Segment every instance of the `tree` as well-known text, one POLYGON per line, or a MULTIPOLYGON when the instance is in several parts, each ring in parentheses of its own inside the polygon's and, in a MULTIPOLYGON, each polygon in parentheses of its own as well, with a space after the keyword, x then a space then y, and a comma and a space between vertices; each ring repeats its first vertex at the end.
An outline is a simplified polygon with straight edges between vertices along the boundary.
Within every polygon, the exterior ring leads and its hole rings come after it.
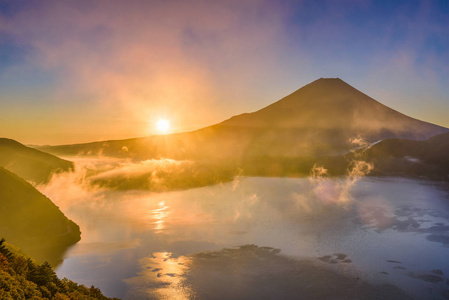
POLYGON ((6 271, 9 267, 9 263, 6 257, 1 253, 0 254, 0 270, 2 270, 6 271))
POLYGON ((5 240, 3 237, 0 241, 0 253, 4 255, 8 261, 11 261, 13 257, 13 255, 10 250, 6 248, 5 244, 5 240))

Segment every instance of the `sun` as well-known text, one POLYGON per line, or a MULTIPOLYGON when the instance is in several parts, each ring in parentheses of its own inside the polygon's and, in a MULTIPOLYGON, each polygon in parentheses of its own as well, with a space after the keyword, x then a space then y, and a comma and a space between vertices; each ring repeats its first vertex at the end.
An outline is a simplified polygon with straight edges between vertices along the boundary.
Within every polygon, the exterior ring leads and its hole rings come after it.
POLYGON ((170 122, 168 120, 164 119, 159 119, 156 124, 156 126, 159 132, 163 133, 167 133, 170 127, 170 122))

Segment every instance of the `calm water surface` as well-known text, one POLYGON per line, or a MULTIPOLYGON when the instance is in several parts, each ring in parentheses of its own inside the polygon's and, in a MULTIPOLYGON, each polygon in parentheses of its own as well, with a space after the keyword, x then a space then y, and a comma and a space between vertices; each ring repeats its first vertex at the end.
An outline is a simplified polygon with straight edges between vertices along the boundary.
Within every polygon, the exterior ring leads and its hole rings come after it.
POLYGON ((385 178, 363 178, 356 182, 345 179, 318 179, 250 178, 246 177, 224 184, 176 192, 154 193, 143 191, 126 191, 90 190, 81 186, 64 193, 49 189, 46 191, 67 216, 81 226, 82 240, 68 251, 63 263, 57 270, 57 274, 88 286, 96 285, 108 296, 128 299, 211 298, 297 298, 300 292, 309 297, 330 298, 323 291, 324 284, 335 289, 334 293, 342 292, 342 298, 350 298, 362 291, 377 293, 376 285, 391 298, 414 296, 418 298, 445 299, 449 298, 449 196, 445 187, 414 180, 385 178), (356 288, 353 295, 345 295, 348 286, 356 288), (299 291, 298 282, 303 285, 299 291))

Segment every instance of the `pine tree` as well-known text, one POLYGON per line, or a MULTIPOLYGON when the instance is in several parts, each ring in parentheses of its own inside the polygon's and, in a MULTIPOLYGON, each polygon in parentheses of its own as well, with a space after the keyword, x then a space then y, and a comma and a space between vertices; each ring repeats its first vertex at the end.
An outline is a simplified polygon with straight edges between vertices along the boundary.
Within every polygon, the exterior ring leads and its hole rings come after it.
POLYGON ((2 253, 4 257, 6 257, 9 263, 10 262, 12 261, 13 255, 10 250, 6 248, 5 243, 4 245, 5 240, 3 237, 0 241, 0 253, 2 253))

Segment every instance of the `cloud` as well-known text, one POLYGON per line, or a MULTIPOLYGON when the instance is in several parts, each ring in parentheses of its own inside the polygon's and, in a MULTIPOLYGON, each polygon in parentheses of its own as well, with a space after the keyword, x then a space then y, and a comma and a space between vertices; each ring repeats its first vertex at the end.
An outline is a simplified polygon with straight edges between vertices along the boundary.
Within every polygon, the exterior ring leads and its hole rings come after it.
POLYGON ((355 150, 361 148, 361 147, 365 147, 369 146, 369 143, 365 140, 364 139, 360 134, 359 136, 352 138, 349 139, 350 144, 351 144, 357 147, 357 148, 353 150, 355 150))

